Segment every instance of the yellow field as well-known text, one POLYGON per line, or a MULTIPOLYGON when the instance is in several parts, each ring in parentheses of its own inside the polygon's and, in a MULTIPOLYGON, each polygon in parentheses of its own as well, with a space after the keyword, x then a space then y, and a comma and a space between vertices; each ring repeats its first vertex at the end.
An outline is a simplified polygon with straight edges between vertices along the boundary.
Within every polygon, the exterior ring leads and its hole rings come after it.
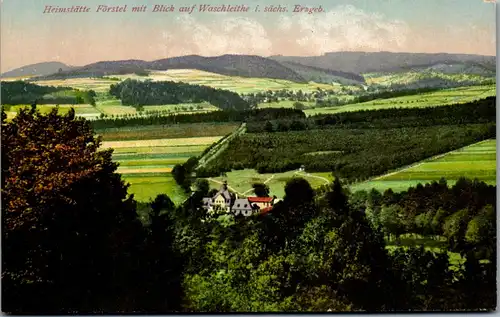
POLYGON ((309 83, 297 83, 290 81, 277 79, 263 78, 253 78, 233 76, 229 76, 197 70, 189 69, 174 69, 165 71, 151 71, 149 76, 139 76, 134 74, 116 75, 112 76, 123 80, 129 78, 140 80, 167 81, 182 82, 190 84, 209 86, 215 88, 224 89, 241 93, 245 93, 256 92, 266 90, 279 90, 283 89, 294 90, 301 90, 305 92, 313 91, 319 88, 328 90, 339 89, 339 85, 320 84, 311 82, 309 83))
POLYGON ((116 148, 145 147, 172 146, 200 145, 207 145, 211 144, 219 140, 224 136, 216 136, 214 137, 200 137, 186 138, 164 139, 142 140, 118 141, 110 141, 102 142, 102 148, 116 148))
POLYGON ((43 86, 52 86, 59 87, 61 86, 66 87, 70 87, 82 90, 93 90, 97 92, 102 92, 109 91, 110 85, 118 82, 107 79, 101 78, 71 78, 67 79, 45 80, 32 82, 35 84, 43 86))

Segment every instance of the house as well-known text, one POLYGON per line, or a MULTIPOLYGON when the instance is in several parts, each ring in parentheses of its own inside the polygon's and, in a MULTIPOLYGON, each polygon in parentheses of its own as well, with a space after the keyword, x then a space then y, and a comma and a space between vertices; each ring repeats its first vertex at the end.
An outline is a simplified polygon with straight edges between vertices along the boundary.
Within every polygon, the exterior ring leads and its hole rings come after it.
POLYGON ((231 210, 231 206, 234 199, 232 194, 228 190, 227 182, 224 182, 219 191, 211 198, 203 198, 202 203, 203 201, 203 208, 210 212, 222 211, 229 213, 231 210))
POLYGON ((252 215, 254 211, 256 208, 252 206, 248 199, 242 198, 238 198, 240 199, 235 199, 235 201, 231 209, 233 214, 236 216, 242 215, 243 216, 247 216, 245 217, 252 215))
POLYGON ((206 197, 202 199, 203 208, 210 213, 231 213, 235 216, 242 216, 247 217, 257 213, 261 213, 270 211, 275 201, 277 201, 276 196, 272 197, 255 197, 239 198, 228 190, 227 182, 224 182, 218 192, 212 197, 206 197))
POLYGON ((260 210, 261 209, 265 208, 270 207, 273 205, 273 201, 274 201, 276 197, 247 197, 248 201, 252 204, 253 207, 254 205, 258 206, 260 210))

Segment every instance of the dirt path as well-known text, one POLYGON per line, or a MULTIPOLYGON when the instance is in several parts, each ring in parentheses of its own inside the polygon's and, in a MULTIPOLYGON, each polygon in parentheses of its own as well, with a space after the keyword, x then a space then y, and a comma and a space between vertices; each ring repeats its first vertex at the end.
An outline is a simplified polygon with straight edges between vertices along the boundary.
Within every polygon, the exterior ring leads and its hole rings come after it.
POLYGON ((327 179, 323 177, 314 175, 308 173, 304 173, 299 171, 296 171, 295 174, 299 175, 303 175, 303 176, 315 178, 323 180, 325 183, 325 185, 331 182, 327 179))
POLYGON ((200 158, 198 164, 195 169, 197 169, 203 167, 209 162, 215 158, 222 153, 222 152, 227 146, 229 142, 237 136, 245 133, 246 131, 246 123, 242 123, 241 126, 223 140, 218 144, 213 147, 210 151, 200 158))
MULTIPOLYGON (((236 190, 230 186, 228 184, 228 189, 229 189, 239 195, 244 196, 244 193, 241 193, 236 190)), ((216 180, 212 178, 207 178, 208 181, 211 181, 218 184, 224 184, 223 182, 216 180)))

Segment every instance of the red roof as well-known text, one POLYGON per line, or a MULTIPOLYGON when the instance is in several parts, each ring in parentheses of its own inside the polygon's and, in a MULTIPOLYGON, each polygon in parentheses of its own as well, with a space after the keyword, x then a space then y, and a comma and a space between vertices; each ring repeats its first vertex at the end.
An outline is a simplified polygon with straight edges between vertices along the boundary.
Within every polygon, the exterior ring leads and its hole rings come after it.
POLYGON ((252 203, 265 203, 265 202, 269 203, 273 201, 273 197, 248 197, 248 201, 252 203))
POLYGON ((265 214, 272 210, 273 207, 265 207, 267 208, 263 208, 261 211, 261 214, 265 214))

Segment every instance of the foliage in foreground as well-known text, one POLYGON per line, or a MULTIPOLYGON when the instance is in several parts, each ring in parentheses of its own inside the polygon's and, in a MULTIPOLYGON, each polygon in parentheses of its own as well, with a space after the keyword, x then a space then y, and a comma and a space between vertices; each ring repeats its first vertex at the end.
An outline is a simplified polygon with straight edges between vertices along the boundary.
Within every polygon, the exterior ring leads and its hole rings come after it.
MULTIPOLYGON (((226 215, 210 218, 200 207, 208 187, 206 183, 197 183, 196 190, 185 204, 176 208, 167 195, 160 195, 146 207, 149 217, 145 225, 138 220, 135 203, 111 160, 111 151, 98 151, 100 140, 94 138, 88 122, 74 118, 74 111, 62 117, 54 111, 46 116, 34 111, 23 111, 8 124, 2 113, 2 299, 4 311, 17 313, 154 312, 328 311, 461 310, 494 309, 496 303, 495 288, 496 254, 487 262, 480 262, 475 252, 465 252, 467 262, 453 272, 446 256, 421 249, 401 249, 392 254, 387 253, 383 234, 366 214, 366 205, 353 200, 337 180, 318 194, 305 180, 296 178, 286 184, 284 200, 276 205, 269 214, 250 218, 236 218, 226 215)), ((471 243, 482 243, 484 227, 491 231, 496 206, 476 214, 468 224, 465 239, 471 243)), ((470 188, 463 186, 451 195, 462 203, 474 205, 476 195, 464 195, 470 188)), ((418 203, 427 196, 413 195, 411 200, 418 203)), ((451 230, 455 225, 444 226, 442 230, 451 230)), ((394 197, 386 195, 392 203, 394 197)))

